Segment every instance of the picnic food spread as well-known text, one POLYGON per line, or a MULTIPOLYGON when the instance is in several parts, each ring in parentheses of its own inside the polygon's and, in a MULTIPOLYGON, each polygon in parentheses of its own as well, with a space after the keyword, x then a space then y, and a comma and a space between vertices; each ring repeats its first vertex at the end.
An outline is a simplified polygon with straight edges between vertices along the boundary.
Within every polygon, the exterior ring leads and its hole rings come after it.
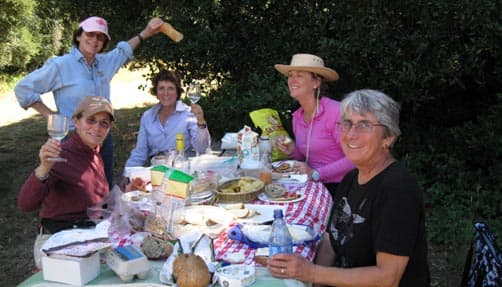
MULTIPOLYGON (((171 270, 169 274, 160 276, 162 284, 176 284, 181 287, 208 286, 217 269, 210 266, 208 259, 217 263, 227 260, 233 264, 242 264, 246 266, 254 266, 255 258, 255 243, 249 240, 240 241, 232 238, 228 233, 235 224, 246 226, 264 226, 265 230, 273 218, 273 209, 282 208, 289 223, 309 225, 313 229, 317 222, 326 222, 329 208, 323 208, 331 204, 331 198, 322 185, 312 182, 293 182, 284 183, 274 182, 266 186, 260 179, 247 176, 224 178, 215 182, 208 177, 206 172, 206 176, 193 185, 187 184, 187 194, 200 194, 206 191, 210 191, 216 194, 216 201, 208 204, 195 205, 190 202, 191 198, 179 198, 166 192, 163 185, 149 186, 150 178, 130 178, 135 190, 127 193, 119 193, 118 198, 119 203, 118 217, 110 217, 111 224, 109 232, 109 239, 113 247, 133 245, 148 259, 165 261, 160 273, 171 270), (214 255, 206 256, 196 252, 192 254, 180 254, 176 246, 170 243, 176 240, 181 244, 186 244, 186 237, 194 233, 206 235, 210 243, 205 243, 214 255), (316 222, 304 212, 308 210, 317 215, 316 222), (232 260, 231 254, 239 254, 239 260, 232 260), (223 196, 230 196, 230 200, 223 200, 223 196)), ((309 240, 317 240, 304 234, 295 234, 296 239, 308 241, 295 246, 295 251, 304 255, 308 260, 312 260, 315 252, 315 243, 311 244, 309 240)), ((282 170, 292 169, 293 161, 282 161, 282 170)), ((267 237, 261 228, 248 237, 258 236, 267 237)), ((166 172, 170 167, 158 168, 151 168, 152 174, 161 170, 166 172)), ((318 227, 314 230, 323 230, 324 226, 318 227)), ((231 270, 235 269, 227 268, 219 271, 231 270)), ((225 282, 230 282, 232 278, 227 278, 225 282)))

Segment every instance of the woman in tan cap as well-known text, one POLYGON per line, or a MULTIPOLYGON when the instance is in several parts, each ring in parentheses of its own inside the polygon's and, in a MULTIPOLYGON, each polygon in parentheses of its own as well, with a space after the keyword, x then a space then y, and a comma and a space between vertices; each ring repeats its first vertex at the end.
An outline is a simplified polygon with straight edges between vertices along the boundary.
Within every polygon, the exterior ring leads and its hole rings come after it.
POLYGON ((278 64, 274 66, 277 71, 286 76, 291 97, 298 101, 301 107, 293 113, 293 131, 295 135, 295 142, 277 141, 277 145, 281 151, 297 160, 294 167, 297 172, 307 174, 311 180, 323 182, 333 196, 336 186, 347 172, 355 167, 344 155, 340 145, 340 134, 336 128, 336 124, 340 119, 341 114, 339 102, 324 96, 323 91, 327 89, 325 82, 336 81, 339 77, 337 72, 325 66, 322 58, 309 54, 295 54, 292 59, 290 65, 278 64))
POLYGON ((105 196, 109 194, 109 187, 105 175, 103 161, 99 153, 101 145, 109 133, 111 125, 115 118, 111 104, 103 97, 92 96, 84 98, 73 114, 73 120, 76 130, 67 140, 61 143, 54 139, 49 139, 41 148, 39 154, 40 164, 27 179, 21 188, 18 198, 18 206, 20 210, 27 212, 39 210, 41 219, 39 231, 34 248, 34 254, 37 267, 41 266, 41 254, 40 249, 51 234, 66 229, 88 227, 95 225, 87 216, 87 208, 101 202, 105 196), (51 161, 50 158, 62 156, 67 162, 59 162, 51 161))
MULTIPOLYGON (((19 82, 14 89, 15 94, 20 105, 23 109, 33 108, 45 117, 54 112, 41 100, 41 94, 52 92, 58 113, 71 117, 80 101, 89 96, 95 95, 102 96, 110 102, 110 82, 122 65, 133 58, 133 50, 139 46, 143 41, 151 37, 158 32, 163 22, 160 18, 152 18, 143 30, 126 41, 120 41, 115 48, 106 53, 102 52, 111 38, 108 32, 107 21, 101 17, 93 16, 82 20, 73 34, 73 46, 68 54, 49 59, 42 67, 30 73, 19 82)), ((110 188, 113 182, 113 146, 111 133, 104 143, 101 154, 105 163, 105 169, 110 188)), ((72 122, 69 130, 75 129, 72 122)))

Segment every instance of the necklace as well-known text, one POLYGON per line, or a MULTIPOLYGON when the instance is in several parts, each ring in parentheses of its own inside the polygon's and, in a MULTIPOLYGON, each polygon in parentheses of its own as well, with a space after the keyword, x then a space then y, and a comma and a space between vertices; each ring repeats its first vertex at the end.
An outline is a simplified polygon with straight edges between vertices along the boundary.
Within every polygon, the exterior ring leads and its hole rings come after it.
POLYGON ((319 102, 319 98, 317 96, 316 101, 316 105, 312 114, 312 116, 310 120, 309 129, 307 135, 306 157, 305 162, 308 164, 310 152, 310 146, 311 134, 312 132, 314 119, 317 113, 318 106, 319 102))

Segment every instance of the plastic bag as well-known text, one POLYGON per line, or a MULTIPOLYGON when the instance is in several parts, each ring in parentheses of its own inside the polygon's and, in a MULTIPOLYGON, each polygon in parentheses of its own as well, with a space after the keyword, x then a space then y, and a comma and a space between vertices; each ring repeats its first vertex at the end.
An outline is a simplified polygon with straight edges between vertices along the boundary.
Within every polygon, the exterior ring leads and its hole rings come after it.
POLYGON ((108 195, 103 198, 102 201, 88 208, 87 209, 87 216, 96 223, 109 218, 111 216, 119 201, 122 193, 120 189, 117 185, 115 185, 111 190, 108 195))
POLYGON ((281 123, 279 115, 277 111, 269 108, 264 109, 256 110, 249 113, 251 119, 255 126, 260 128, 262 131, 262 136, 268 136, 270 140, 272 148, 271 157, 272 161, 275 161, 287 158, 287 155, 280 151, 277 147, 276 142, 278 138, 282 137, 286 138, 290 138, 289 135, 281 123))

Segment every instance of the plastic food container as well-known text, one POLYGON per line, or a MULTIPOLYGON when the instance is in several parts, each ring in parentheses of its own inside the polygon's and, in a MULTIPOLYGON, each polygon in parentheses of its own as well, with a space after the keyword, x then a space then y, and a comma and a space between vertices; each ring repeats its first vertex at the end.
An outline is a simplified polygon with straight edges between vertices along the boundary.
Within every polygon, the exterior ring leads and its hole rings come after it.
POLYGON ((243 287, 248 286, 254 283, 256 278, 255 275, 255 267, 250 265, 242 264, 236 264, 218 268, 214 274, 217 276, 220 286, 233 287, 243 287))

